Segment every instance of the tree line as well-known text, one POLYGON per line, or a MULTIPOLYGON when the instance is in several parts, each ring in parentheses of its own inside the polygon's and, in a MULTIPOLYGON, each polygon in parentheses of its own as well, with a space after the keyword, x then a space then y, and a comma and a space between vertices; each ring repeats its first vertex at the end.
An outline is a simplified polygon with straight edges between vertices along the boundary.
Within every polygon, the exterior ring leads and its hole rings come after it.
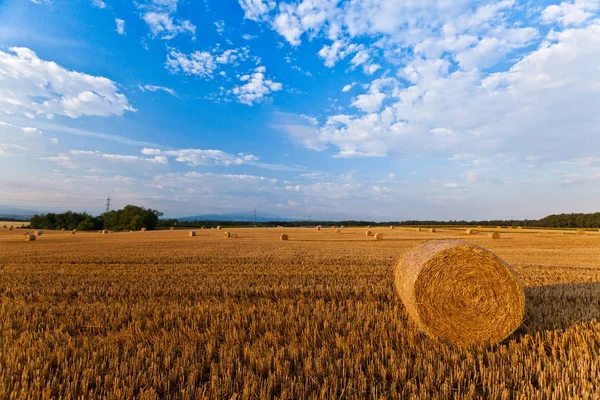
MULTIPOLYGON (((278 221, 260 222, 255 225, 258 227, 275 227, 279 226, 290 227, 297 227, 321 225, 325 227, 330 226, 338 226, 342 225, 349 226, 439 226, 446 225, 469 226, 510 226, 562 228, 600 228, 600 213, 585 214, 581 213, 579 214, 562 214, 550 215, 540 219, 510 220, 458 220, 442 221, 420 220, 396 221, 377 222, 361 220, 327 221, 278 221)), ((174 219, 165 219, 159 221, 159 227, 167 228, 172 226, 189 227, 212 227, 220 225, 223 226, 254 226, 254 223, 249 221, 224 221, 206 220, 182 221, 174 219)))
POLYGON ((51 213, 35 215, 30 219, 30 227, 34 229, 44 229, 51 230, 60 229, 88 231, 105 229, 113 231, 120 231, 139 230, 142 228, 149 230, 155 229, 158 225, 160 217, 164 214, 156 210, 148 209, 133 205, 128 205, 122 209, 110 211, 97 216, 93 216, 86 213, 78 213, 70 211, 63 213, 51 213))

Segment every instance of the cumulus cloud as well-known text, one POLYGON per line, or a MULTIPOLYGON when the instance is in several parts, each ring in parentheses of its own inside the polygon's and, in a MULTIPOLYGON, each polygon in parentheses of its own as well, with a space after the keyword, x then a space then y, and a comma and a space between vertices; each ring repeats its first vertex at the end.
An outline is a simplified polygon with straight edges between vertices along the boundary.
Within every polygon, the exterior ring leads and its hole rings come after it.
POLYGON ((240 82, 246 82, 237 86, 231 90, 231 94, 241 103, 251 106, 255 104, 263 102, 271 93, 282 90, 282 84, 266 78, 266 68, 263 66, 258 66, 252 74, 244 75, 239 78, 240 82))
POLYGON ((546 7, 542 13, 542 20, 546 23, 550 23, 559 22, 562 26, 579 25, 591 18, 600 10, 600 0, 575 0, 568 2, 563 2, 558 5, 553 5, 546 7))
POLYGON ((125 111, 136 111, 130 104, 126 96, 120 93, 115 82, 103 77, 90 75, 75 71, 71 71, 53 62, 41 60, 33 51, 27 48, 11 47, 8 53, 0 50, 0 113, 23 115, 29 118, 42 117, 52 119, 56 115, 64 115, 74 119, 83 116, 100 116, 123 115, 125 111))
POLYGON ((219 65, 235 64, 249 59, 249 49, 245 47, 244 48, 223 50, 216 48, 212 52, 204 51, 198 51, 188 54, 181 53, 179 50, 172 49, 167 56, 166 67, 169 72, 174 73, 180 72, 189 75, 195 75, 205 79, 212 79, 219 65))
POLYGON ((270 0, 238 0, 240 5, 244 12, 245 18, 256 21, 260 21, 264 19, 269 11, 275 8, 275 2, 270 0))

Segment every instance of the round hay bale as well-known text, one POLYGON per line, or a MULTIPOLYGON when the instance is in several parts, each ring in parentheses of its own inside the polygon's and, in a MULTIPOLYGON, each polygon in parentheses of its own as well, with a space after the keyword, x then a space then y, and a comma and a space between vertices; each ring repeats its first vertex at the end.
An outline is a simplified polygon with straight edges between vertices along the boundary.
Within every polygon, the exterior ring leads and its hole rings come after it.
POLYGON ((61 231, 64 231, 62 232, 66 231, 66 228, 61 228, 61 231))
POLYGON ((335 234, 341 234, 341 229, 336 229, 335 232, 335 234))
POLYGON ((335 226, 331 226, 331 229, 335 229, 336 227, 335 226))
POLYGON ((77 229, 73 229, 71 232, 71 234, 76 234, 77 233, 77 229))
POLYGON ((280 240, 285 241, 287 241, 289 238, 290 237, 286 234, 282 234, 280 237, 280 240))
POLYGON ((477 228, 481 229, 482 227, 480 224, 477 228))
POLYGON ((140 231, 143 232, 147 231, 146 230, 145 226, 144 228, 143 226, 140 231))
POLYGON ((584 229, 577 229, 576 234, 579 235, 584 235, 586 232, 586 230, 584 229))
POLYGON ((217 228, 217 230, 221 230, 221 226, 217 226, 216 230, 217 228))
POLYGON ((369 225, 368 224, 367 229, 371 229, 371 226, 369 225))
POLYGON ((190 231, 189 232, 189 236, 191 237, 195 237, 196 235, 196 231, 192 231, 194 230, 190 231))
POLYGON ((231 238, 236 239, 238 238, 238 234, 236 233, 232 233, 231 236, 231 238))
POLYGON ((390 229, 394 229, 394 226, 390 226, 390 229))
POLYGON ((511 335, 520 325, 523 319, 525 307, 524 291, 520 281, 508 264, 484 248, 459 240, 438 240, 427 242, 415 247, 407 252, 397 266, 395 272, 395 283, 396 289, 410 317, 425 334, 441 341, 459 346, 470 346, 497 343, 511 335))
POLYGON ((518 226, 517 229, 522 230, 523 229, 522 226, 518 226))
POLYGON ((109 231, 105 230, 100 231, 103 233, 101 234, 105 234, 105 235, 109 233, 107 232, 109 231))
POLYGON ((205 226, 203 226, 199 229, 204 230, 205 228, 205 226))
POLYGON ((316 229, 318 231, 322 230, 321 229, 321 226, 317 226, 316 229))
POLYGON ((434 228, 430 228, 429 231, 431 233, 435 233, 436 231, 436 229, 434 228))
POLYGON ((468 229, 464 232, 469 235, 476 233, 475 232, 475 231, 471 229, 468 229))
POLYGON ((32 234, 25 234, 25 241, 35 241, 36 239, 36 235, 32 234))
POLYGON ((41 236, 43 233, 43 231, 41 230, 37 230, 36 233, 37 236, 41 236))
POLYGON ((381 233, 377 233, 374 235, 374 239, 378 241, 381 240, 383 240, 383 234, 381 233))
POLYGON ((229 238, 231 237, 231 233, 229 232, 225 232, 224 235, 225 238, 229 238))
POLYGON ((502 226, 497 226, 496 229, 502 229, 502 226))
POLYGON ((172 231, 175 230, 175 227, 170 227, 171 232, 172 231))
POLYGON ((417 232, 421 232, 422 229, 419 227, 415 229, 417 232))
POLYGON ((496 232, 493 232, 489 234, 489 237, 493 239, 500 239, 500 234, 496 232))
POLYGON ((346 226, 342 225, 341 224, 340 229, 342 229, 346 226))
POLYGON ((365 232, 366 236, 373 236, 373 233, 369 230, 368 230, 365 232))
POLYGON ((13 230, 13 226, 10 226, 9 229, 11 232, 13 230))
POLYGON ((3 225, 3 228, 6 229, 7 229, 7 225, 3 225))

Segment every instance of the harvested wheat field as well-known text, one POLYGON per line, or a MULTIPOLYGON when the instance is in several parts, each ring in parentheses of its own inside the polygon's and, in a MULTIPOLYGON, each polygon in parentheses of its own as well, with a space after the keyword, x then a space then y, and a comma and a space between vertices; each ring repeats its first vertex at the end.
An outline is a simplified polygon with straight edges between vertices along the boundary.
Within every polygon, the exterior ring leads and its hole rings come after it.
POLYGON ((577 235, 572 231, 516 230, 502 234, 501 240, 491 240, 486 229, 465 239, 464 229, 437 228, 436 235, 398 227, 378 241, 365 235, 365 228, 346 227, 343 231, 285 228, 290 240, 281 241, 281 229, 236 229, 239 239, 226 241, 218 230, 198 230, 193 238, 185 230, 115 233, 108 235, 47 231, 34 242, 23 241, 23 232, 0 229, 0 399, 33 398, 134 398, 338 399, 443 399, 452 398, 532 399, 600 398, 600 232, 577 235), (394 286, 394 269, 407 250, 428 240, 458 239, 481 246, 505 261, 521 280, 525 291, 525 321, 506 340, 492 346, 455 347, 425 336, 409 318, 394 286))

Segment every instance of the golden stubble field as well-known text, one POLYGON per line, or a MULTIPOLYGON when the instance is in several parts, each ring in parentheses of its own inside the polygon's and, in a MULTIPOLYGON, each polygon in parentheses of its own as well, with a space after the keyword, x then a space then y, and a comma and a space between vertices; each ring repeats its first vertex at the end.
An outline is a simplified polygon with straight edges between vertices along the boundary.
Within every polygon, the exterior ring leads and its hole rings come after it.
POLYGON ((461 230, 440 229, 435 233, 404 228, 375 228, 371 231, 384 233, 384 240, 377 241, 365 236, 366 228, 347 228, 337 235, 330 229, 246 229, 227 229, 240 235, 237 239, 223 239, 223 231, 196 229, 197 237, 188 237, 188 230, 102 234, 94 233, 46 232, 34 242, 24 242, 21 230, 0 229, 0 399, 41 398, 204 398, 227 399, 309 398, 412 399, 482 398, 503 399, 593 399, 600 398, 600 233, 578 235, 556 231, 502 229, 502 238, 494 241, 485 234, 467 235, 461 230), (459 350, 426 338, 409 322, 393 285, 393 267, 408 248, 429 239, 460 238, 484 246, 511 264, 526 286, 527 320, 510 339, 494 347, 459 350), (288 242, 278 240, 283 232, 291 236, 288 242))

